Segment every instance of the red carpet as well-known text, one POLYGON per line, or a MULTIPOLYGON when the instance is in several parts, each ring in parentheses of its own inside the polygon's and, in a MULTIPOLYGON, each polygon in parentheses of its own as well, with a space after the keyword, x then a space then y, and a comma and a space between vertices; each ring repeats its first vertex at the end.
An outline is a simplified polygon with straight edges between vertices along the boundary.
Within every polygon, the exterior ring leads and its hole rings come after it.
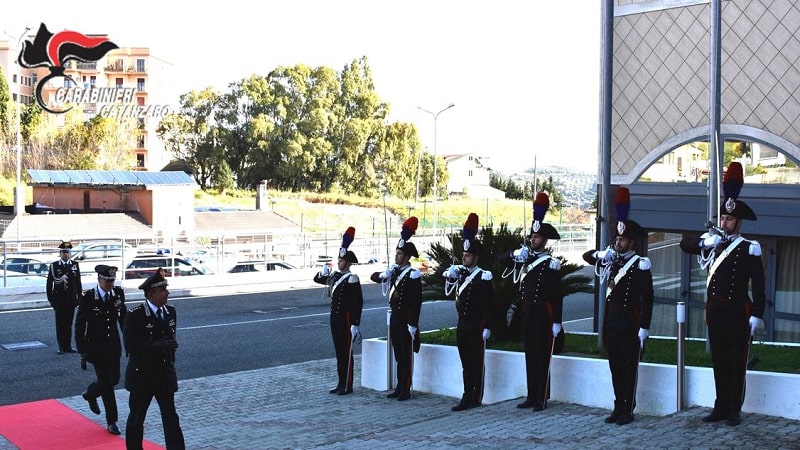
MULTIPOLYGON (((74 411, 56 400, 40 401, 0 407, 0 435, 21 450, 58 450, 125 449, 124 432, 122 436, 116 436, 109 433, 99 424, 74 411)), ((145 440, 144 449, 162 449, 162 447, 145 440)), ((119 423, 122 427, 125 422, 119 423)))

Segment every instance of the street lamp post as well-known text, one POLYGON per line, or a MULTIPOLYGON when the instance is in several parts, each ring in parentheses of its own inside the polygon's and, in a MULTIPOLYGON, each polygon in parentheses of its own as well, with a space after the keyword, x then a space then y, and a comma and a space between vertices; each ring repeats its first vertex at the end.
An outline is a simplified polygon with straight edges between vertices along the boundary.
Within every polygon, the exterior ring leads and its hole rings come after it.
POLYGON ((433 234, 436 235, 438 214, 437 205, 438 190, 437 189, 437 161, 438 117, 441 113, 455 106, 452 102, 448 106, 435 113, 420 107, 418 109, 431 115, 434 119, 434 158, 433 189, 433 234))

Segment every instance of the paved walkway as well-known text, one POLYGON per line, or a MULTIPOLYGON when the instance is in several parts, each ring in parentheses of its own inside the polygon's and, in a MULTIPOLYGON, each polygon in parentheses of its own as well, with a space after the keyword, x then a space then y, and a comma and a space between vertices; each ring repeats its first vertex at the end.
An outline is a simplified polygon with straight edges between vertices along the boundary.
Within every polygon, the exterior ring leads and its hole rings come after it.
MULTIPOLYGON (((420 393, 405 403, 385 398, 385 393, 356 387, 353 394, 342 396, 328 394, 335 372, 335 360, 321 360, 277 367, 181 381, 176 401, 188 449, 307 449, 314 448, 347 449, 483 449, 544 448, 582 449, 629 448, 738 448, 783 449, 800 448, 800 421, 746 413, 739 427, 701 423, 700 418, 710 410, 695 407, 667 417, 637 415, 634 423, 624 426, 603 423, 609 410, 554 403, 543 412, 516 409, 514 400, 455 413, 450 411, 457 399, 420 393)), ((145 439, 164 445, 158 409, 153 402, 145 426, 145 439)), ((102 426, 104 420, 90 412, 86 403, 79 395, 59 400, 102 426)), ((124 419, 127 414, 127 391, 117 390, 121 414, 120 427, 124 430, 124 419)), ((0 438, 0 450, 15 449, 8 442, 0 438)), ((357 359, 356 380, 360 378, 360 365, 357 359)))

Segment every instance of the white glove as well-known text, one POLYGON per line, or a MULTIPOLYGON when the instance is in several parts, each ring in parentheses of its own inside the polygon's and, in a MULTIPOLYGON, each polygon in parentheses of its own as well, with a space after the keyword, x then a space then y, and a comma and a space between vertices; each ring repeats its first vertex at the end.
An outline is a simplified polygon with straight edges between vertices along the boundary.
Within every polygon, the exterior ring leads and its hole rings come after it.
POLYGON ((562 327, 560 323, 553 323, 552 328, 552 333, 553 337, 556 337, 561 331, 562 327))
POLYGON ((388 267, 381 275, 380 273, 380 278, 383 280, 387 280, 391 279, 393 269, 392 267, 388 267))
POLYGON ((491 335, 491 333, 490 329, 486 328, 484 328, 482 332, 482 339, 485 341, 489 339, 491 335))
POLYGON ((326 264, 325 264, 322 269, 321 274, 322 276, 326 276, 330 275, 330 267, 326 264))
POLYGON ((714 234, 705 233, 702 237, 703 237, 702 244, 701 242, 702 247, 706 249, 710 249, 714 248, 721 243, 722 239, 720 235, 714 234))
POLYGON ((415 337, 415 333, 416 335, 417 328, 412 325, 408 325, 408 331, 412 338, 412 341, 415 337))
POLYGON ((649 335, 649 331, 648 329, 640 328, 638 334, 638 335, 640 342, 640 347, 643 348, 645 340, 647 339, 649 335))
POLYGON ((764 325, 763 320, 755 316, 750 316, 749 320, 750 332, 751 336, 754 336, 756 332, 757 328, 765 326, 764 325))
POLYGON ((350 329, 351 335, 354 338, 358 335, 359 331, 359 327, 355 325, 351 325, 350 329))
POLYGON ((447 272, 447 278, 452 279, 457 279, 458 277, 458 268, 457 264, 452 266, 451 265, 447 272))
POLYGON ((594 257, 598 260, 602 260, 607 262, 613 259, 614 253, 614 251, 610 249, 605 249, 607 250, 600 250, 595 252, 594 257))
POLYGON ((512 253, 515 258, 516 259, 524 261, 525 259, 526 261, 529 256, 529 251, 527 247, 526 246, 522 246, 521 248, 516 250, 512 253))

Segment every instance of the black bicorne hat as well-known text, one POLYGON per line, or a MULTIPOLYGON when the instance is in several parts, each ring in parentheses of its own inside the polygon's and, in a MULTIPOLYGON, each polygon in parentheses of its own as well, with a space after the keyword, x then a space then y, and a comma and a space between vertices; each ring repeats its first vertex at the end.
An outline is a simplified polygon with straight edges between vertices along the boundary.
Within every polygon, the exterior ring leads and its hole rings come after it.
POLYGON ((725 199, 720 206, 720 215, 727 215, 735 217, 739 219, 753 220, 757 220, 755 213, 746 203, 738 199, 739 194, 744 182, 743 175, 743 169, 740 163, 731 161, 724 175, 722 186, 725 199))

